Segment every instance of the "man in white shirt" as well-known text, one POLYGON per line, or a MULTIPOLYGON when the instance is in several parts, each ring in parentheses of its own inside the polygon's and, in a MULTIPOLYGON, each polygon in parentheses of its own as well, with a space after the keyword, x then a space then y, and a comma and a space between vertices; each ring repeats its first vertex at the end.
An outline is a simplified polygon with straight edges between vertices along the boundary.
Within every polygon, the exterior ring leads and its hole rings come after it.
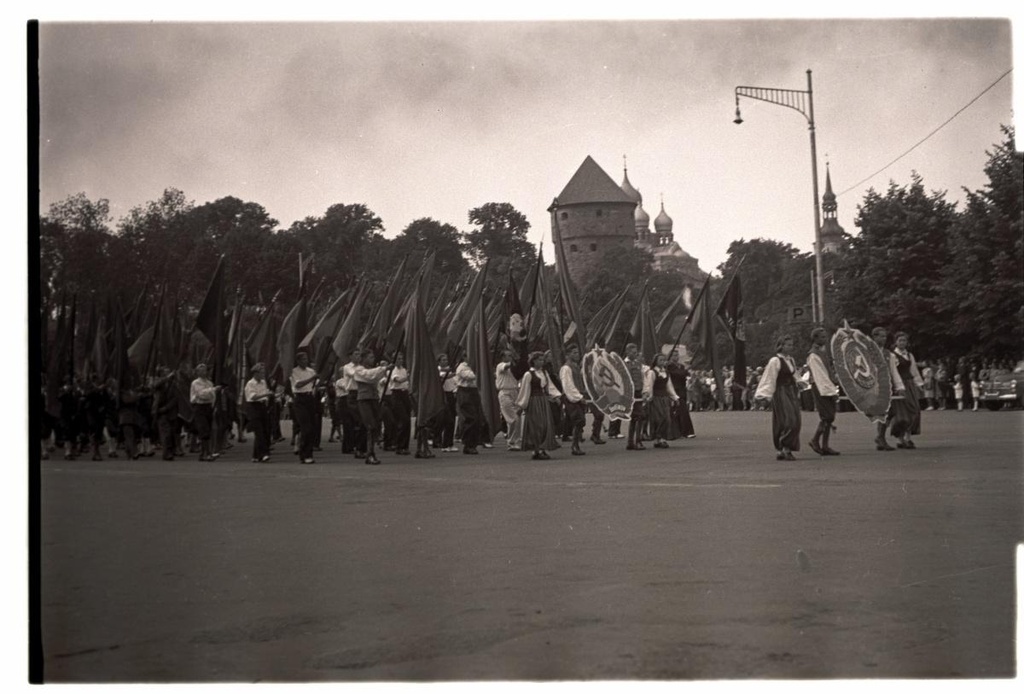
POLYGON ((511 372, 515 361, 515 356, 512 350, 506 349, 503 353, 503 361, 497 365, 495 372, 495 380, 500 410, 507 427, 506 438, 508 450, 513 451, 521 451, 521 438, 522 428, 520 416, 516 409, 515 403, 519 389, 519 382, 511 372))
POLYGON ((473 455, 478 454, 477 447, 480 443, 483 416, 477 377, 467 361, 462 361, 458 366, 455 373, 456 401, 458 415, 462 422, 462 433, 463 453, 473 455))
POLYGON ((192 382, 190 388, 190 402, 192 406, 194 421, 201 446, 199 461, 213 461, 220 455, 212 450, 211 438, 213 423, 213 413, 217 395, 220 388, 214 385, 207 377, 207 366, 201 363, 195 368, 196 377, 192 382))
POLYGON ((587 405, 580 361, 580 350, 578 345, 574 343, 567 346, 565 350, 566 360, 559 372, 559 379, 562 385, 565 412, 572 434, 572 455, 585 455, 580 446, 583 434, 587 405))
POLYGON ((815 327, 811 333, 812 346, 807 358, 807 364, 810 374, 810 379, 815 408, 819 416, 819 424, 808 446, 821 456, 831 456, 840 454, 829 447, 829 439, 836 413, 836 403, 839 391, 834 378, 834 367, 828 349, 828 336, 824 327, 815 327))
POLYGON ((342 454, 352 453, 356 459, 365 458, 366 444, 366 434, 358 408, 357 387, 354 377, 354 373, 361 360, 361 350, 357 347, 350 352, 350 361, 341 368, 341 375, 336 384, 336 392, 342 417, 342 454))
POLYGON ((299 439, 299 452, 300 462, 304 464, 314 464, 313 449, 315 438, 313 434, 316 418, 315 388, 318 378, 316 371, 309 366, 308 354, 304 351, 299 351, 296 356, 297 365, 293 369, 290 376, 290 381, 293 397, 292 409, 294 416, 293 426, 297 426, 299 439))
POLYGON ((258 363, 252 367, 252 377, 244 386, 243 394, 248 410, 248 418, 253 434, 253 445, 252 462, 270 462, 270 418, 268 406, 268 402, 273 396, 265 379, 265 369, 263 363, 258 363))

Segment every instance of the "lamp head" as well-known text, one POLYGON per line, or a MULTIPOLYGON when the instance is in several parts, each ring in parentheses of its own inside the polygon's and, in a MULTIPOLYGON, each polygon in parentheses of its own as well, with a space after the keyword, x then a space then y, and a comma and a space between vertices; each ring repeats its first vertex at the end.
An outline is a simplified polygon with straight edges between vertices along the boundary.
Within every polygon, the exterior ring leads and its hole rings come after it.
POLYGON ((741 118, 739 106, 737 104, 736 113, 736 117, 733 122, 738 125, 743 123, 743 119, 741 118))

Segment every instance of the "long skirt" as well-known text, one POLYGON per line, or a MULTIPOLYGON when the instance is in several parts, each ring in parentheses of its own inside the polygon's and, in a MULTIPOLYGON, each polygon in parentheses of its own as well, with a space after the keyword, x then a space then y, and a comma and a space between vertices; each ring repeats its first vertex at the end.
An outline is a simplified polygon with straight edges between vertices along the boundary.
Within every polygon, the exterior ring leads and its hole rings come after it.
POLYGON ((790 386, 781 386, 776 389, 772 402, 772 439, 774 447, 780 451, 784 448, 793 451, 800 451, 800 434, 802 419, 799 394, 795 385, 790 386))
POLYGON ((905 381, 906 388, 904 397, 892 400, 889 418, 891 423, 891 433, 893 437, 899 438, 906 434, 919 435, 921 431, 920 421, 921 417, 920 401, 921 391, 912 380, 905 381))
POLYGON ((680 437, 687 438, 695 437, 695 431, 687 402, 681 399, 679 402, 673 404, 671 409, 670 434, 668 438, 673 440, 680 437))
POLYGON ((649 416, 649 427, 650 437, 655 440, 668 439, 671 432, 671 410, 672 402, 671 398, 665 395, 660 396, 656 395, 651 400, 648 408, 649 416))
POLYGON ((556 429, 550 405, 547 396, 531 396, 525 412, 522 445, 523 450, 534 450, 539 449, 554 450, 560 447, 556 434, 556 429))

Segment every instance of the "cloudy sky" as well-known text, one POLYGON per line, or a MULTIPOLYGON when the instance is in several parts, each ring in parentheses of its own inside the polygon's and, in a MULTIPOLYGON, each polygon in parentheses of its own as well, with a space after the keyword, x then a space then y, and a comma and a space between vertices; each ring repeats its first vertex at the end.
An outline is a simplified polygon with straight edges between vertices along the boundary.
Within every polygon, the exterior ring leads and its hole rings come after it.
POLYGON ((916 170, 928 189, 947 191, 951 200, 983 185, 986 155, 1012 117, 1012 69, 1011 25, 1008 19, 665 20, 460 22, 449 20, 432 22, 148 23, 47 22, 40 24, 41 210, 75 192, 109 200, 115 220, 173 186, 199 205, 228 195, 261 204, 283 229, 336 203, 364 203, 381 218, 390 237, 417 218, 430 217, 468 231, 467 210, 487 202, 509 202, 526 215, 550 259, 550 222, 546 209, 588 154, 617 182, 623 181, 623 158, 653 220, 663 205, 674 221, 675 240, 707 270, 715 270, 733 239, 763 237, 786 241, 807 252, 813 247, 813 206, 809 134, 805 117, 787 108, 742 98, 743 125, 734 125, 736 85, 805 90, 812 69, 820 188, 829 162, 842 227, 852 233, 858 204, 868 188, 908 183, 916 170), (871 175, 915 145, 979 95, 977 101, 910 153, 878 175, 871 175))

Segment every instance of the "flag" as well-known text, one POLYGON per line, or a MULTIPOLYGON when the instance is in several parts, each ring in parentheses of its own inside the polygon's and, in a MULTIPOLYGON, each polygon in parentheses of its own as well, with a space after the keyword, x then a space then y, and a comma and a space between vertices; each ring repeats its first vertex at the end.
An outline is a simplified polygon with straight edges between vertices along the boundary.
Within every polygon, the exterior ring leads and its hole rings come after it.
POLYGON ((745 332, 742 311, 742 296, 739 275, 735 274, 726 290, 716 313, 733 341, 735 358, 734 371, 734 382, 746 384, 745 341, 745 332))
POLYGON ((671 340, 671 336, 670 331, 672 323, 681 312, 683 308, 688 308, 690 290, 688 286, 684 286, 665 310, 660 317, 655 326, 659 341, 663 343, 671 340))
POLYGON ((331 342, 332 350, 337 359, 346 364, 352 350, 356 345, 356 334, 360 321, 363 307, 371 285, 367 282, 359 285, 352 303, 331 342))
POLYGON ((579 303, 568 270, 568 265, 557 219, 557 199, 553 204, 551 209, 553 228, 554 243, 556 254, 556 265, 562 304, 570 322, 576 326, 574 338, 580 348, 581 354, 585 352, 585 337, 583 333, 579 303))
POLYGON ((224 293, 224 275, 225 255, 220 255, 217 265, 195 322, 195 328, 203 334, 213 347, 211 375, 212 381, 216 384, 221 382, 226 356, 226 339, 224 321, 225 302, 224 293))
MULTIPOLYGON (((454 309, 447 331, 447 350, 457 350, 462 344, 471 320, 482 303, 482 293, 489 263, 485 262, 474 278, 467 293, 454 309)), ((450 352, 449 357, 452 364, 456 363, 456 359, 450 352)))
POLYGON ((604 347, 611 345, 615 334, 621 322, 625 301, 633 285, 630 283, 619 296, 617 300, 616 306, 602 334, 595 335, 595 342, 604 347))
POLYGON ((378 306, 376 313, 364 332, 359 344, 372 349, 376 352, 382 352, 386 345, 389 328, 393 325, 400 305, 400 297, 407 288, 401 281, 407 264, 407 256, 405 256, 388 284, 383 298, 378 306))
POLYGON ((275 316, 276 303, 280 293, 279 289, 271 299, 269 304, 260 315, 255 326, 246 340, 246 351, 248 363, 253 364, 261 362, 268 368, 277 361, 276 352, 276 342, 270 337, 277 334, 275 316))
POLYGON ((431 427, 434 419, 445 410, 445 402, 441 382, 438 376, 435 354, 424 311, 421 286, 414 290, 412 303, 406 317, 405 326, 407 362, 412 392, 416 394, 416 419, 417 427, 424 426, 431 427))
POLYGON ((715 348, 713 315, 710 306, 710 295, 707 289, 710 282, 710 273, 693 310, 693 331, 698 340, 698 346, 697 353, 701 354, 708 368, 712 370, 716 385, 716 392, 720 403, 724 395, 720 369, 719 370, 715 348))
POLYGON ((618 295, 613 297, 592 316, 586 328, 586 347, 588 351, 594 346, 596 337, 598 334, 603 332, 603 328, 608 324, 614 310, 618 295))
POLYGON ((649 283, 645 282, 636 314, 630 332, 631 339, 637 346, 638 352, 644 363, 651 364, 656 353, 661 349, 649 304, 649 283))
MULTIPOLYGON (((61 356, 65 339, 65 329, 66 313, 65 298, 62 294, 56 321, 56 328, 51 350, 47 357, 47 375, 46 410, 52 417, 59 417, 60 413, 59 397, 64 376, 61 369, 61 356)), ((47 317, 47 330, 49 321, 47 317)))
POLYGON ((306 334, 307 310, 306 296, 300 291, 299 298, 287 315, 282 323, 281 329, 277 341, 278 364, 281 368, 281 382, 286 383, 289 379, 295 363, 296 353, 302 336, 306 334))
POLYGON ((341 322, 345 316, 344 310, 349 299, 352 288, 350 287, 331 303, 317 322, 302 339, 299 344, 299 349, 306 350, 310 358, 310 363, 317 372, 321 373, 328 360, 328 354, 331 350, 330 343, 336 334, 341 322))
POLYGON ((467 329, 465 349, 466 360, 477 377, 478 388, 484 417, 488 425, 489 436, 493 437, 500 429, 501 417, 495 382, 495 370, 487 334, 487 325, 483 302, 480 301, 467 329))

